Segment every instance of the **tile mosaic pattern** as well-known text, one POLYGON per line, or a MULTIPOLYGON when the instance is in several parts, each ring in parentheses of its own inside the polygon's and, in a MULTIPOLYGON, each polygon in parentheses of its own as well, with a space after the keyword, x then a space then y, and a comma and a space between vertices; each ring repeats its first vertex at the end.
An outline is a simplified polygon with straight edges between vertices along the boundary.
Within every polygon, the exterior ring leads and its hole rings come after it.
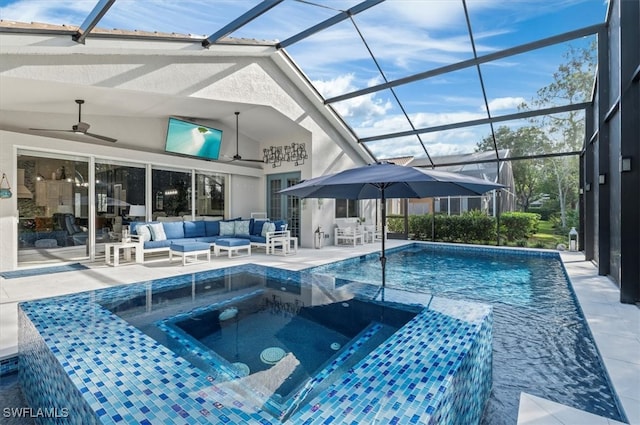
MULTIPOLYGON (((31 408, 67 408, 69 413, 68 423, 139 424, 169 423, 174 424, 218 423, 239 424, 278 424, 280 420, 262 409, 261 405, 233 380, 225 380, 222 375, 207 374, 101 306, 98 302, 110 299, 125 300, 145 292, 150 282, 142 283, 19 304, 20 382, 31 408)), ((491 306, 449 300, 425 298, 422 302, 413 297, 412 302, 429 306, 339 379, 292 415, 285 423, 371 423, 376 417, 383 423, 445 423, 478 422, 491 385, 491 306)), ((211 276, 247 271, 285 279, 301 279, 302 274, 253 265, 248 265, 163 279, 152 284, 169 287, 190 284, 195 276, 211 276)), ((370 285, 354 285, 344 289, 350 291, 360 290, 366 296, 377 295, 370 285)))
MULTIPOLYGON (((383 327, 378 323, 373 323, 347 346, 342 349, 340 354, 327 365, 294 394, 283 403, 276 402, 267 394, 260 394, 256 388, 256 396, 260 399, 263 406, 281 419, 288 418, 313 389, 324 381, 337 370, 356 352, 383 327)), ((220 373, 216 375, 218 382, 241 378, 227 361, 204 347, 200 343, 172 324, 188 317, 201 314, 209 310, 223 309, 225 305, 230 305, 244 298, 254 296, 254 292, 241 297, 235 297, 223 303, 213 305, 175 316, 156 325, 176 341, 191 355, 196 356, 208 364, 215 364, 220 373)))
POLYGON ((4 376, 10 375, 10 374, 18 372, 19 362, 19 356, 13 356, 0 360, 0 378, 4 376))

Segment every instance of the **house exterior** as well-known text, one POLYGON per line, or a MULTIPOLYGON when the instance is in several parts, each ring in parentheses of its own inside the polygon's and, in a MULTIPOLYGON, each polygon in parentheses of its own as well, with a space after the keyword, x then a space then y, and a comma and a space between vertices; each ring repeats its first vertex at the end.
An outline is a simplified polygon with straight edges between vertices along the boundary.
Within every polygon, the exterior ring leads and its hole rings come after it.
MULTIPOLYGON (((400 200, 388 200, 387 210, 389 214, 404 215, 406 210, 407 215, 420 215, 434 212, 452 215, 457 215, 467 211, 480 210, 494 216, 500 212, 514 211, 516 207, 516 200, 514 190, 515 185, 511 163, 507 161, 503 161, 496 165, 494 152, 478 152, 471 154, 437 156, 431 158, 438 170, 459 173, 501 184, 506 187, 498 194, 493 191, 481 196, 471 197, 446 197, 400 200)), ((386 160, 400 165, 431 168, 431 164, 427 158, 407 157, 391 158, 386 160)), ((510 156, 510 150, 498 150, 499 157, 507 160, 510 156)))
MULTIPOLYGON (((432 159, 438 170, 458 173, 486 180, 504 185, 505 189, 501 190, 499 194, 492 192, 476 197, 443 197, 430 200, 409 200, 409 214, 424 212, 424 204, 433 202, 435 212, 454 215, 473 210, 480 210, 494 216, 501 212, 515 211, 516 205, 515 186, 511 161, 502 161, 497 164, 491 159, 495 158, 495 152, 478 152, 470 154, 439 156, 432 159)), ((428 166, 425 158, 414 158, 406 165, 421 167, 428 166)), ((498 156, 505 160, 510 158, 510 150, 498 150, 498 156)), ((431 212, 431 209, 422 213, 431 212)))
POLYGON ((203 50, 199 40, 177 35, 95 30, 83 45, 72 41, 73 28, 2 21, 0 28, 0 84, 2 88, 0 124, 0 168, 7 176, 17 195, 0 201, 0 271, 44 263, 93 260, 103 255, 103 244, 115 238, 133 205, 142 206, 147 220, 163 217, 249 217, 252 212, 267 212, 268 217, 286 219, 302 246, 313 247, 313 230, 319 226, 328 229, 333 226, 334 200, 300 202, 276 193, 281 189, 307 178, 371 162, 371 158, 358 145, 348 127, 327 107, 283 50, 252 40, 231 39, 203 50), (219 159, 214 161, 165 152, 168 118, 173 117, 222 131, 219 159), (265 148, 287 146, 304 143, 308 159, 296 162, 264 163, 245 159, 263 160, 265 148), (91 125, 87 135, 74 132, 83 123, 91 125))

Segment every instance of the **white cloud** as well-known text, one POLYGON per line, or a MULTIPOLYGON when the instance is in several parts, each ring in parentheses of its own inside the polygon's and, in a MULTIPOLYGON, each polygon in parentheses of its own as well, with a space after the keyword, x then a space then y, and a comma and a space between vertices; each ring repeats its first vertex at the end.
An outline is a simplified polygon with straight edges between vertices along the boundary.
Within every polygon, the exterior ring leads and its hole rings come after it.
MULTIPOLYGON (((364 123, 368 125, 386 114, 391 109, 392 105, 390 101, 378 98, 375 93, 361 96, 336 103, 332 105, 342 116, 348 119, 352 122, 364 123)), ((320 93, 327 98, 336 96, 351 91, 355 89, 353 82, 354 78, 353 74, 345 74, 337 77, 331 80, 321 81, 313 81, 313 83, 320 93)))
MULTIPOLYGON (((494 99, 489 102, 489 108, 491 112, 494 112, 504 110, 510 110, 517 109, 521 104, 526 102, 523 97, 503 97, 494 99)), ((482 109, 484 112, 486 109, 483 104, 482 109)))

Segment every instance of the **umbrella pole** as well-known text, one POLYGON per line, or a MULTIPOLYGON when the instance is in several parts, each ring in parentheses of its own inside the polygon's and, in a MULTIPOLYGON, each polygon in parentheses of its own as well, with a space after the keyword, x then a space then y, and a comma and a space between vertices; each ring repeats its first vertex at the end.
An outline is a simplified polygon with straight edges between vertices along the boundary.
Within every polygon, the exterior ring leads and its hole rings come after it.
POLYGON ((380 259, 382 272, 382 287, 385 288, 386 272, 386 261, 385 250, 386 228, 386 210, 385 191, 384 186, 381 190, 381 206, 382 228, 382 247, 380 259))

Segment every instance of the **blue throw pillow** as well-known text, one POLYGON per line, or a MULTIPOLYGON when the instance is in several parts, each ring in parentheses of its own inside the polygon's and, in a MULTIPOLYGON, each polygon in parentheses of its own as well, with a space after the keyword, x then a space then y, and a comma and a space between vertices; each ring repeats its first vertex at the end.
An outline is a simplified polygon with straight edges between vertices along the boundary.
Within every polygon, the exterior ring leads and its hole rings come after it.
POLYGON ((188 238, 199 237, 206 236, 206 226, 204 221, 186 221, 182 224, 184 224, 184 236, 188 238))
POLYGON ((261 235, 262 237, 266 237, 268 232, 272 232, 276 230, 276 228, 275 223, 269 222, 265 222, 261 231, 261 235))
POLYGON ((221 221, 220 224, 220 236, 234 236, 235 234, 235 230, 234 221, 221 221))
POLYGON ((254 235, 259 236, 261 235, 264 224, 265 223, 269 222, 269 220, 255 220, 253 224, 253 229, 250 235, 254 235))
POLYGON ((167 239, 181 239, 185 237, 184 227, 182 222, 163 222, 164 229, 167 239))
POLYGON ((248 220, 239 220, 234 222, 234 234, 240 236, 250 236, 250 221, 248 220))
POLYGON ((275 230, 278 231, 284 230, 282 228, 282 226, 286 224, 286 221, 284 220, 275 220, 274 222, 275 226, 275 230))
POLYGON ((220 233, 220 222, 218 221, 204 221, 205 225, 206 232, 206 236, 218 236, 220 233))

